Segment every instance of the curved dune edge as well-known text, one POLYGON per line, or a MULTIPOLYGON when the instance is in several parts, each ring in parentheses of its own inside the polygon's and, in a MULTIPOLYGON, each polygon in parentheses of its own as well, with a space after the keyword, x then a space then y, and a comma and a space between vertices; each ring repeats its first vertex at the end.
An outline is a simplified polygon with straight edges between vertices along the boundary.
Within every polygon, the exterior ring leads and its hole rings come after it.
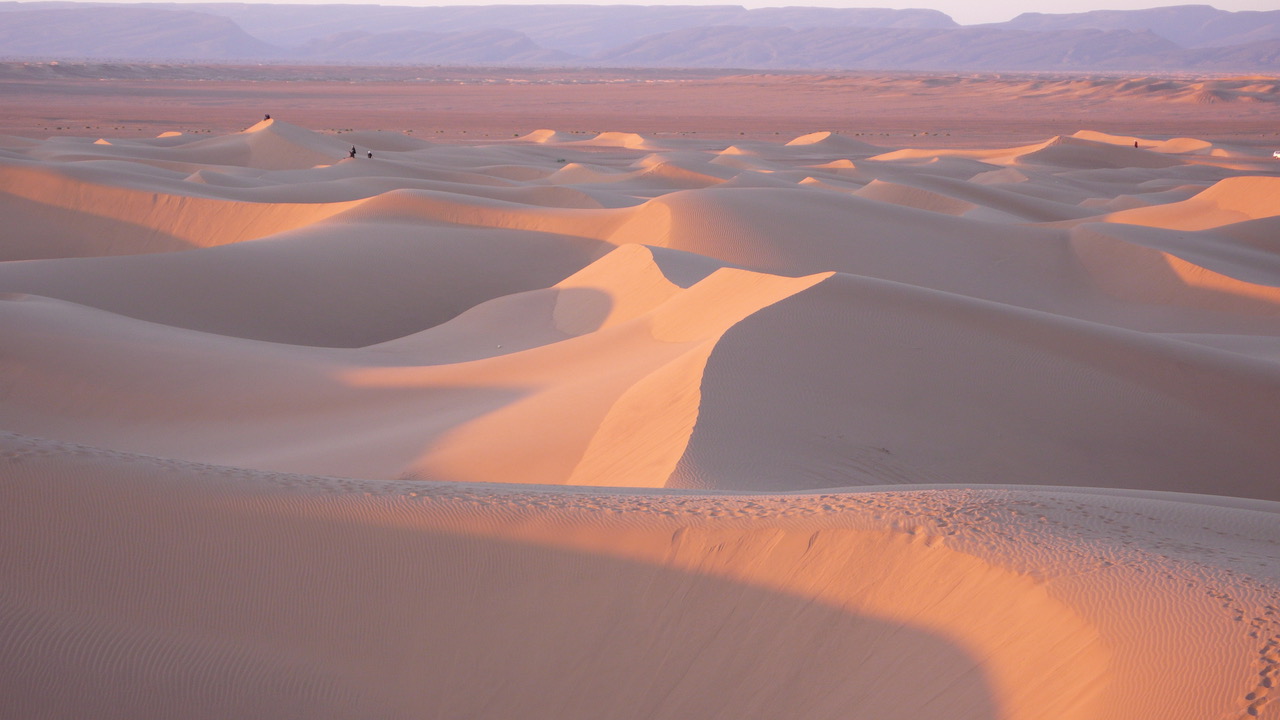
MULTIPOLYGON (((793 279, 721 268, 684 291, 652 275, 659 272, 649 249, 626 245, 562 284, 551 317, 557 330, 577 339, 543 347, 519 357, 504 358, 490 368, 477 367, 478 378, 500 378, 525 387, 521 398, 456 427, 438 439, 404 474, 408 477, 482 482, 515 474, 530 483, 612 486, 663 487, 675 469, 697 417, 703 365, 722 334, 747 316, 822 281, 824 274, 793 279), (489 452, 494 437, 502 437, 515 458, 489 452), (589 369, 578 359, 582 356, 610 359, 589 369), (651 276, 627 287, 616 280, 639 274, 651 276), (592 295, 569 295, 573 289, 595 289, 592 295), (657 293, 643 288, 656 283, 657 293), (599 315, 601 304, 609 315, 599 315)), ((418 368, 367 369, 350 373, 347 381, 356 385, 418 383, 423 376, 418 368)))
POLYGON ((75 257, 162 252, 228 244, 259 238, 315 223, 352 207, 353 203, 300 203, 296 204, 236 202, 195 195, 154 193, 146 190, 89 183, 44 169, 0 167, 0 205, 21 229, 11 233, 19 242, 6 242, 0 253, 0 260, 19 260, 55 257, 75 257), (105 227, 112 228, 107 234, 100 231, 105 227))
MULTIPOLYGON (((674 471, 696 419, 703 364, 721 335, 745 317, 823 280, 827 275, 787 278, 721 267, 684 289, 667 279, 648 248, 627 245, 552 288, 489 301, 440 326, 364 349, 310 348, 255 342, 163 327, 31 295, 0 303, 0 314, 17 348, 10 360, 42 369, 8 397, 0 416, 6 421, 95 443, 223 463, 275 469, 338 472, 357 476, 482 481, 513 477, 528 483, 663 486, 674 471), (82 341, 97 348, 92 357, 66 351, 82 341), (38 339, 53 327, 65 340, 45 343, 38 339), (502 436, 505 451, 493 453, 493 438, 502 436), (194 387, 182 378, 201 377, 194 387)), ((690 271, 667 262, 671 272, 686 277, 690 271)))
POLYGON ((611 134, 569 141, 547 132, 482 146, 443 146, 385 133, 350 133, 378 155, 310 164, 342 140, 273 120, 225 138, 173 137, 102 145, 70 138, 11 146, 4 201, 48 210, 0 230, 0 251, 39 246, 53 236, 89 255, 132 253, 123 257, 59 257, 0 265, 0 290, 27 298, 0 306, 5 338, 0 421, 13 430, 139 452, 272 470, 378 478, 780 490, 923 481, 970 484, 1005 475, 1033 484, 1077 483, 1276 498, 1274 426, 1280 264, 1274 246, 1274 166, 1239 172, 1247 154, 1235 149, 1229 163, 1186 138, 1158 142, 1086 131, 1019 148, 891 151, 821 131, 783 144, 611 134))
POLYGON ((4 701, 9 708, 42 708, 57 694, 72 712, 108 697, 133 717, 159 717, 177 707, 206 718, 238 707, 239 717, 274 717, 280 707, 306 708, 311 717, 410 717, 440 706, 478 717, 503 717, 513 710, 566 717, 686 717, 691 713, 733 712, 745 717, 847 717, 850 702, 880 718, 905 718, 942 712, 957 718, 1195 718, 1273 711, 1257 698, 1276 667, 1280 586, 1274 575, 1275 504, 1239 501, 1231 507, 1163 493, 1101 496, 1080 489, 947 489, 801 495, 628 494, 492 486, 373 482, 263 473, 112 452, 6 434, 2 438, 5 545, 0 560, 8 578, 1 643, 17 662, 4 701), (32 509, 57 507, 59 522, 53 526, 32 509), (270 684, 245 677, 254 667, 270 674, 270 684), (108 652, 124 640, 138 652, 108 652))
POLYGON ((332 137, 274 120, 227 137, 0 139, 1 256, 0 301, 0 649, 0 717, 156 719, 686 718, 920 720, 1280 720, 1280 484, 1280 347, 1277 164, 1259 149, 1187 138, 1155 139, 1086 131, 1017 148, 885 149, 822 131, 786 143, 549 131, 467 147, 363 130, 332 137))
POLYGON ((1108 222, 1140 225, 1179 230, 1203 230, 1241 222, 1280 215, 1280 177, 1259 177, 1226 178, 1188 200, 1167 205, 1126 210, 1104 216, 1108 222))
POLYGON ((1096 282, 1110 293, 1142 301, 1216 307, 1243 314, 1270 314, 1280 310, 1280 287, 1240 279, 1255 273, 1261 281, 1274 282, 1270 272, 1252 273, 1256 267, 1246 263, 1264 259, 1261 253, 1254 257, 1240 257, 1244 262, 1232 263, 1227 252, 1222 252, 1223 259, 1211 256, 1197 264, 1175 254, 1126 240, 1126 235, 1137 239, 1140 235, 1101 223, 1076 226, 1072 233, 1073 249, 1096 282), (1204 265, 1220 263, 1224 272, 1217 272, 1204 265))
POLYGON ((1008 477, 1026 484, 1062 485, 1070 483, 1280 499, 1269 468, 1280 458, 1262 429, 1280 421, 1271 399, 1280 389, 1280 381, 1270 360, 1172 340, 1159 333, 1136 332, 871 278, 836 274, 810 289, 761 310, 729 330, 714 350, 704 375, 699 421, 672 486, 706 489, 765 490, 929 482, 968 485, 1008 477), (806 352, 805 337, 823 337, 824 353, 806 352), (1054 379, 1079 377, 1067 398, 1054 379))
POLYGON ((975 204, 929 191, 879 180, 875 180, 853 193, 857 196, 879 201, 950 215, 961 215, 977 207, 975 204))

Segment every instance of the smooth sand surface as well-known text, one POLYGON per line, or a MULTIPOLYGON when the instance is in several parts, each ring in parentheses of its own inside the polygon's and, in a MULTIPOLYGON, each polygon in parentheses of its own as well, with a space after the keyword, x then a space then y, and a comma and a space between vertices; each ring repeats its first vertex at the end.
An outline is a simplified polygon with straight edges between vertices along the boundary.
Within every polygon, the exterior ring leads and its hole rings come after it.
POLYGON ((313 129, 342 134, 382 130, 434 141, 475 143, 522 136, 544 127, 578 141, 608 131, 666 138, 714 138, 781 143, 816 132, 836 132, 842 140, 900 147, 992 147, 1025 144, 1087 128, 1107 129, 1109 135, 1156 142, 1153 136, 1279 143, 1280 78, 1215 75, 1139 76, 1109 73, 975 73, 867 71, 806 72, 697 69, 610 69, 383 66, 190 65, 66 61, 0 63, 0 133, 31 137, 104 135, 110 138, 152 138, 165 132, 222 135, 244 129, 247 119, 267 113, 313 129))
POLYGON ((826 131, 773 140, 545 130, 480 144, 439 143, 376 130, 331 134, 272 119, 234 133, 0 139, 0 658, 0 718, 506 718, 1168 720, 1280 717, 1280 448, 1280 162, 1250 143, 1086 131, 1021 144, 900 147, 826 131))

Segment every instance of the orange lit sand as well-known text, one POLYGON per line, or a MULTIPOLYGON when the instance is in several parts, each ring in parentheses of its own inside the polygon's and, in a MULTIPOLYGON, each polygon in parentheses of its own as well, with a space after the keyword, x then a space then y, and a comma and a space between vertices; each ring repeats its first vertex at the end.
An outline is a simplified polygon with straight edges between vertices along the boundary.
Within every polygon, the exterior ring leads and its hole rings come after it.
POLYGON ((275 119, 234 134, 0 140, 0 490, 0 716, 85 718, 914 718, 1087 720, 1280 718, 1272 693, 1280 674, 1280 270, 1280 166, 1255 145, 1084 132, 1006 146, 893 148, 826 131, 775 141, 541 131, 485 144, 435 144, 391 132, 320 133, 275 119))

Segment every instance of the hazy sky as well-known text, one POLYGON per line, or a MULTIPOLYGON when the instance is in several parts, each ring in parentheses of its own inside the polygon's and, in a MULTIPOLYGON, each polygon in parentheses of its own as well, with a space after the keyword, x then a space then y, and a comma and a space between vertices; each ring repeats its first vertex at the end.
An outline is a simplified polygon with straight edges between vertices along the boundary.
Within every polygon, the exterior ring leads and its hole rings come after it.
MULTIPOLYGON (((865 2, 854 2, 850 0, 797 0, 790 2, 775 0, 638 0, 619 2, 603 2, 596 0, 474 0, 467 2, 446 2, 426 0, 381 0, 365 2, 361 0, 267 0, 272 3, 291 4, 319 4, 323 3, 399 5, 423 6, 517 4, 666 5, 739 5, 751 8, 789 6, 920 8, 930 8, 944 12, 961 24, 974 24, 1009 20, 1023 12, 1069 13, 1100 9, 1138 9, 1185 4, 1210 4, 1222 10, 1280 10, 1280 0, 1220 0, 1210 3, 1160 2, 1156 0, 1065 0, 1050 7, 1032 0, 927 0, 923 2, 908 0, 869 0, 865 2)), ((167 0, 173 2, 229 2, 246 0, 167 0)), ((100 0, 119 2, 123 0, 100 0)))
MULTIPOLYGON (((738 4, 747 7, 770 7, 782 5, 801 5, 831 7, 853 7, 930 8, 944 12, 961 24, 972 24, 1007 21, 1024 12, 1037 12, 1059 14, 1104 9, 1136 9, 1191 4, 1207 4, 1222 10, 1234 11, 1249 10, 1280 10, 1280 0, 1221 0, 1217 2, 1163 2, 1148 0, 1065 0, 1051 5, 1030 0, 928 0, 924 2, 897 2, 893 1, 860 3, 835 0, 810 0, 791 2, 736 0, 724 4, 738 4)), ((711 2, 654 2, 642 4, 720 4, 711 2)))

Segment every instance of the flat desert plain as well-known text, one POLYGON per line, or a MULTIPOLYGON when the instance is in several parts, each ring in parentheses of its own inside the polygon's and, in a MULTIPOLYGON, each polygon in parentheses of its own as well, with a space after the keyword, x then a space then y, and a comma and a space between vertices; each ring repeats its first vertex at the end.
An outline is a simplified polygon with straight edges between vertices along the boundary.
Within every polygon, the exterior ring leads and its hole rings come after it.
POLYGON ((368 719, 1243 720, 1280 716, 1280 161, 1273 158, 1280 83, 1275 79, 639 75, 620 82, 478 72, 453 84, 370 78, 349 82, 231 70, 9 64, 0 90, 0 519, 0 718, 368 719))
POLYGON ((568 70, 506 68, 275 66, 190 66, 134 63, 0 62, 0 133, 30 137, 71 136, 153 137, 164 132, 219 134, 238 132, 267 113, 322 133, 387 130, 433 141, 458 142, 509 139, 543 128, 589 137, 604 132, 631 132, 660 137, 748 138, 782 142, 814 131, 828 131, 895 147, 983 147, 1034 142, 1084 129, 1104 129, 1115 134, 1226 139, 1280 146, 1280 77, 1230 77, 1037 74, 802 73, 670 69, 568 70))

